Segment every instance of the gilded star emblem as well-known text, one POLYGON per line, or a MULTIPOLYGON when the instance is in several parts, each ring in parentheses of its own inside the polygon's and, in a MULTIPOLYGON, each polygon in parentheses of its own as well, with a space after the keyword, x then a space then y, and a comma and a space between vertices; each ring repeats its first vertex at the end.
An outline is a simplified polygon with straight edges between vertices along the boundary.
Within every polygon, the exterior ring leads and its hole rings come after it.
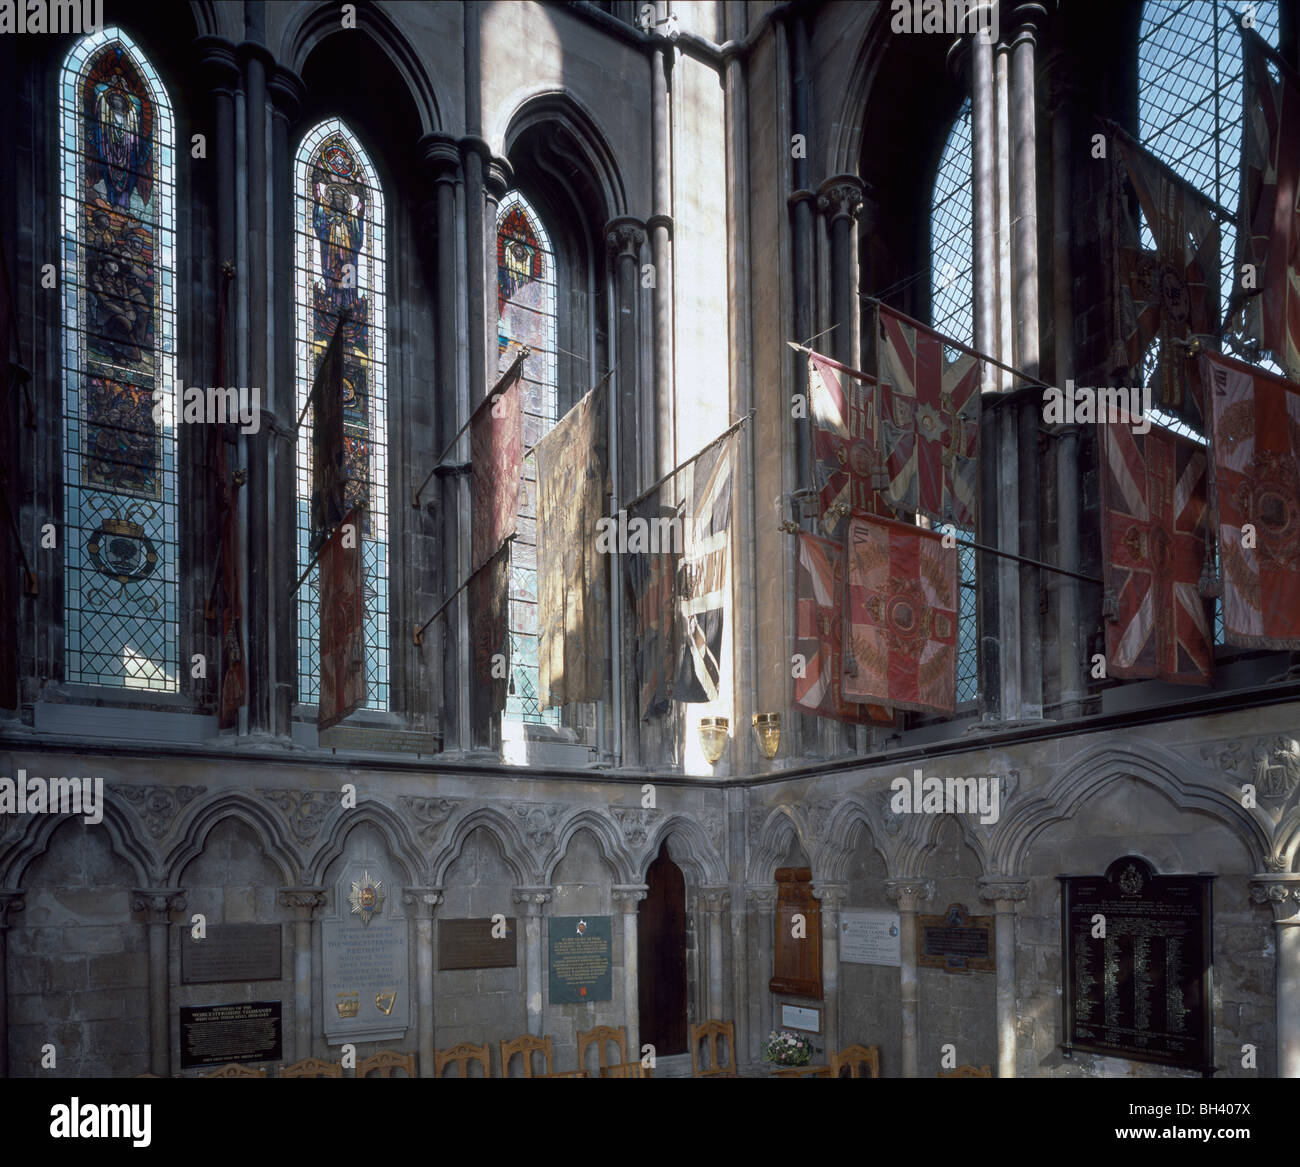
POLYGON ((371 918, 381 910, 386 896, 382 890, 382 881, 374 879, 364 870, 360 882, 353 881, 349 899, 352 914, 359 915, 364 925, 368 925, 371 918))

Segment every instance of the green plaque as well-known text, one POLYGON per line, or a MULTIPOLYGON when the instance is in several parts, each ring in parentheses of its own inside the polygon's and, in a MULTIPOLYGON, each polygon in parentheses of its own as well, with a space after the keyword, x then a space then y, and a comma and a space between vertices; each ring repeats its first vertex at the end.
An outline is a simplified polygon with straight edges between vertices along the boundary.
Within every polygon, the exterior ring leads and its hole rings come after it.
POLYGON ((549 1000, 551 1004, 605 1002, 612 1000, 611 916, 583 916, 579 917, 553 917, 549 919, 549 1000))

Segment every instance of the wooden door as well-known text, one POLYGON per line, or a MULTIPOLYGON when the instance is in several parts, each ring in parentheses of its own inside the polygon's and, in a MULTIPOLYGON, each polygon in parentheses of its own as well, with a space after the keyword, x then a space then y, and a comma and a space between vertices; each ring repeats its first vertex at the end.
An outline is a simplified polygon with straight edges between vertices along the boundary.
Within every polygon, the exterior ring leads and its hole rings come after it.
POLYGON ((687 1053, 687 996, 685 880, 682 872, 668 856, 666 841, 647 871, 647 898, 640 904, 637 918, 638 938, 639 1031, 642 1044, 654 1044, 657 1056, 687 1053))

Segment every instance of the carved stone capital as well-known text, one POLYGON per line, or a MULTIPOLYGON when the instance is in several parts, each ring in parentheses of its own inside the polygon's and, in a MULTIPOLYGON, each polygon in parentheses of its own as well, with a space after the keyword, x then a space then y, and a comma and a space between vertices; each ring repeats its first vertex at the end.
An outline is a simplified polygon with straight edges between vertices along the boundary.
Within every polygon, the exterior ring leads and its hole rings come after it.
POLYGON ((408 910, 408 914, 414 919, 432 919, 443 900, 443 889, 439 887, 416 887, 402 888, 402 903, 408 910))
POLYGON ((646 899, 648 892, 648 885, 613 885, 612 896, 615 902, 621 905, 623 912, 627 914, 635 914, 637 910, 637 904, 646 899))
POLYGON ((526 916, 535 917, 540 917, 543 913, 544 906, 553 899, 553 888, 537 886, 514 888, 512 894, 512 902, 520 907, 526 916))
POLYGON ((666 230, 669 240, 673 239, 674 229, 673 220, 671 216, 664 214, 658 214, 650 216, 646 223, 647 230, 652 232, 662 228, 666 230))
POLYGON ((207 84, 213 92, 231 93, 239 84, 239 64, 234 43, 224 38, 213 36, 196 37, 195 46, 199 55, 200 66, 207 84))
POLYGON ((835 175, 825 181, 818 189, 817 207, 819 211, 828 217, 832 223, 845 218, 851 222, 856 218, 864 202, 864 187, 862 181, 854 175, 835 175))
POLYGON ((433 180, 454 182, 458 175, 461 159, 461 154, 455 139, 450 135, 438 133, 429 133, 422 136, 416 147, 422 163, 433 180))
POLYGON ((770 912, 774 909, 777 899, 777 889, 773 886, 746 887, 746 899, 749 905, 761 911, 770 912))
POLYGON ((273 102, 275 114, 284 118, 290 126, 297 122, 306 96, 306 88, 298 74, 278 63, 271 71, 267 79, 267 88, 273 102))
POLYGON ((699 893, 702 911, 710 914, 719 913, 729 910, 730 904, 730 888, 725 886, 707 886, 699 888, 699 893))
POLYGON ((639 259, 641 247, 645 244, 647 237, 644 223, 632 217, 622 216, 611 220, 605 227, 606 246, 616 260, 626 258, 634 262, 639 259))
POLYGON ((838 912, 845 902, 848 896, 848 884, 843 882, 836 882, 814 881, 813 887, 815 896, 819 901, 823 912, 838 912))
POLYGON ((184 911, 186 907, 186 897, 183 890, 175 888, 140 888, 132 890, 131 908, 133 912, 147 912, 149 924, 169 924, 169 913, 184 911))
POLYGON ((934 880, 925 878, 900 878, 886 880, 884 886, 886 894, 890 900, 898 904, 900 911, 916 911, 920 903, 933 897, 935 890, 934 880))
POLYGON ((984 876, 979 879, 981 901, 993 903, 1007 902, 1012 904, 1025 901, 1029 892, 1030 882, 1027 877, 984 876))
POLYGON ((1300 873, 1261 874, 1251 876, 1250 899, 1257 904, 1267 904, 1272 908, 1275 923, 1291 923, 1300 924, 1300 873))
POLYGON ((0 894, 0 930, 8 927, 10 923, 10 915, 19 913, 25 910, 25 892, 17 890, 2 890, 0 894))
POLYGON ((492 155, 488 159, 485 175, 485 184, 490 198, 500 201, 514 184, 514 171, 508 160, 503 157, 492 155))
POLYGON ((327 891, 323 886, 288 886, 278 889, 278 900, 280 905, 295 913, 300 919, 309 921, 315 909, 325 906, 328 898, 327 891))

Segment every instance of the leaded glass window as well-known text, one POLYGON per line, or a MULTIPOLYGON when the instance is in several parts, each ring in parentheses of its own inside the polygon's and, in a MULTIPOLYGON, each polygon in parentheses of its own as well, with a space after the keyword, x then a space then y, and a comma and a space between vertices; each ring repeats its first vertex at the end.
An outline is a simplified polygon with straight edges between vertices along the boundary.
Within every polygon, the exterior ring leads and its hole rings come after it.
POLYGON ((170 102, 157 74, 127 35, 113 28, 79 39, 67 57, 59 77, 63 324, 65 672, 68 681, 168 692, 179 688, 176 418, 171 395, 175 374, 175 211, 173 119, 170 102))
MULTIPOLYGON (((943 150, 933 190, 930 209, 931 260, 931 323, 938 332, 967 344, 973 344, 973 233, 971 107, 968 100, 956 117, 943 150)), ((978 671, 975 554, 972 548, 959 545, 959 601, 956 700, 959 705, 978 700, 978 671)), ((975 532, 957 527, 958 539, 973 540, 975 532)), ((957 356, 956 350, 946 350, 949 360, 957 356)))
MULTIPOLYGON (((523 345, 532 351, 524 364, 522 376, 524 448, 529 451, 558 421, 555 260, 549 237, 534 209, 518 191, 507 194, 498 207, 497 239, 498 281, 498 371, 505 372, 523 345)), ((510 721, 557 725, 560 711, 540 709, 538 689, 537 546, 536 522, 537 476, 535 456, 529 454, 523 462, 518 535, 511 548, 509 615, 511 661, 505 718, 510 721)))
MULTIPOLYGON (((364 622, 366 709, 389 709, 389 534, 387 460, 385 246, 383 198, 374 168, 361 145, 341 121, 329 118, 308 131, 295 157, 296 287, 296 370, 297 410, 301 413, 309 398, 317 368, 345 308, 351 313, 343 333, 343 401, 347 504, 363 504, 361 531, 365 600, 364 622)), ((297 593, 299 672, 299 701, 309 705, 319 703, 319 570, 315 565, 297 593)), ((297 436, 297 554, 300 574, 309 564, 312 417, 309 409, 297 436)))

